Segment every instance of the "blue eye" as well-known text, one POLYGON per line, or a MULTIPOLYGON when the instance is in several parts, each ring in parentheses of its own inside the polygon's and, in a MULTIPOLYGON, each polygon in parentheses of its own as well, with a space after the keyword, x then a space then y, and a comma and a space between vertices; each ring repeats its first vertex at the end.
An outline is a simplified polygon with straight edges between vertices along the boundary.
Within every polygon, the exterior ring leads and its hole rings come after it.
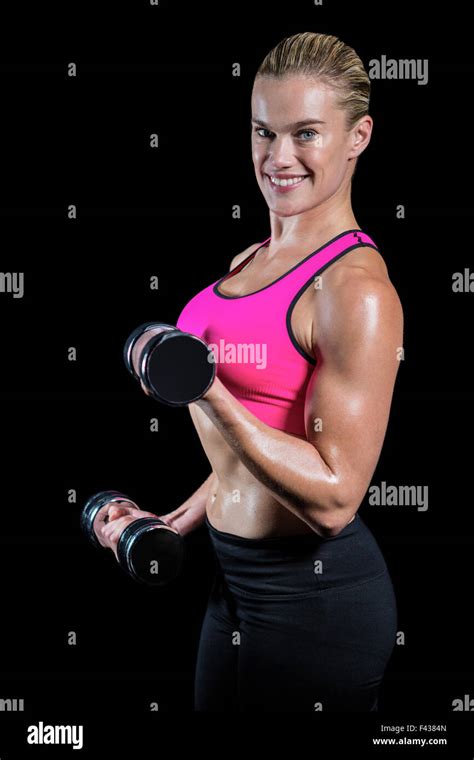
MULTIPOLYGON (((302 134, 308 134, 312 135, 310 139, 318 134, 316 131, 312 130, 299 130, 301 131, 297 133, 298 136, 302 134)), ((258 128, 258 127, 254 129, 254 133, 266 132, 270 134, 271 134, 270 131, 265 128, 258 128)), ((259 136, 264 138, 268 135, 263 135, 259 134, 259 136)), ((303 141, 310 141, 305 139, 304 139, 303 141)))
MULTIPOLYGON (((264 128, 256 128, 255 127, 254 132, 258 133, 263 131, 267 132, 269 131, 264 128)), ((258 135, 261 136, 263 135, 258 135)))
POLYGON ((313 136, 318 135, 316 134, 318 133, 313 130, 303 130, 298 133, 298 134, 302 134, 307 133, 305 134, 310 134, 313 136))

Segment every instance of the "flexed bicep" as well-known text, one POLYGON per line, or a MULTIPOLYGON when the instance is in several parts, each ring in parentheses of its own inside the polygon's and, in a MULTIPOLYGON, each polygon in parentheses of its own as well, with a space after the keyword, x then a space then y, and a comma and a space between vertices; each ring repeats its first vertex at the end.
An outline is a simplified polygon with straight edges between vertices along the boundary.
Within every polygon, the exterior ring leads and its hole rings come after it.
POLYGON ((353 270, 350 277, 333 292, 324 295, 317 307, 317 328, 314 347, 317 363, 307 388, 305 402, 305 423, 307 439, 314 445, 337 484, 338 504, 350 515, 357 510, 368 487, 380 455, 387 427, 403 336, 403 316, 400 301, 392 285, 370 276, 362 270, 353 270))

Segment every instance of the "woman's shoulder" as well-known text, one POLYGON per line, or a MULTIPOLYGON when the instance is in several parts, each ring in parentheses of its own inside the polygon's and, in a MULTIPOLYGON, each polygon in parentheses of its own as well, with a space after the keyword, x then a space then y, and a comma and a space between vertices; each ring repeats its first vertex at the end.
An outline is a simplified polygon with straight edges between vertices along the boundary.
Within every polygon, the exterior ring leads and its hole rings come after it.
POLYGON ((325 302, 329 301, 332 309, 342 316, 346 313, 349 320, 353 309, 364 303, 371 303, 373 309, 377 306, 391 308, 400 311, 402 306, 396 289, 390 278, 387 266, 379 250, 368 246, 361 246, 352 250, 331 265, 324 273, 324 287, 320 289, 325 293, 319 297, 319 308, 329 308, 325 302))
POLYGON ((335 281, 344 276, 353 276, 355 270, 359 270, 360 273, 364 272, 367 276, 389 281, 388 267, 380 250, 370 246, 366 246, 362 245, 350 250, 333 264, 328 270, 328 274, 332 274, 335 281))

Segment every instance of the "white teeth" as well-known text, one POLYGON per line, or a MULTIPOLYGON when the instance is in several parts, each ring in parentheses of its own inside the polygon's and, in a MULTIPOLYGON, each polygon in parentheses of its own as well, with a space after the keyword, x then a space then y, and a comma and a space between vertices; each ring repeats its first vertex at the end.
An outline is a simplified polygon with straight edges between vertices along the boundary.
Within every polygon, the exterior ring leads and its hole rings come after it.
POLYGON ((304 180, 305 176, 289 179, 281 179, 271 176, 270 177, 271 182, 276 185, 285 187, 285 186, 298 184, 304 180))

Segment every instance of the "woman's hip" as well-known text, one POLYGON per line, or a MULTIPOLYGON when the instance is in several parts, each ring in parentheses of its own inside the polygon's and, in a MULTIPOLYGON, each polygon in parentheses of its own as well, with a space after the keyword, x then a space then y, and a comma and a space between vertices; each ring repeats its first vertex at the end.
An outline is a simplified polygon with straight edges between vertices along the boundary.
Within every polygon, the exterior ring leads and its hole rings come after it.
MULTIPOLYGON (((259 599, 266 602, 303 599, 333 591, 360 587, 380 578, 378 589, 386 588, 389 593, 392 587, 384 557, 374 537, 358 514, 336 537, 324 538, 315 533, 255 539, 249 539, 217 530, 206 518, 206 522, 220 572, 229 591, 237 597, 259 599)), ((367 586, 367 594, 371 593, 367 586)))

